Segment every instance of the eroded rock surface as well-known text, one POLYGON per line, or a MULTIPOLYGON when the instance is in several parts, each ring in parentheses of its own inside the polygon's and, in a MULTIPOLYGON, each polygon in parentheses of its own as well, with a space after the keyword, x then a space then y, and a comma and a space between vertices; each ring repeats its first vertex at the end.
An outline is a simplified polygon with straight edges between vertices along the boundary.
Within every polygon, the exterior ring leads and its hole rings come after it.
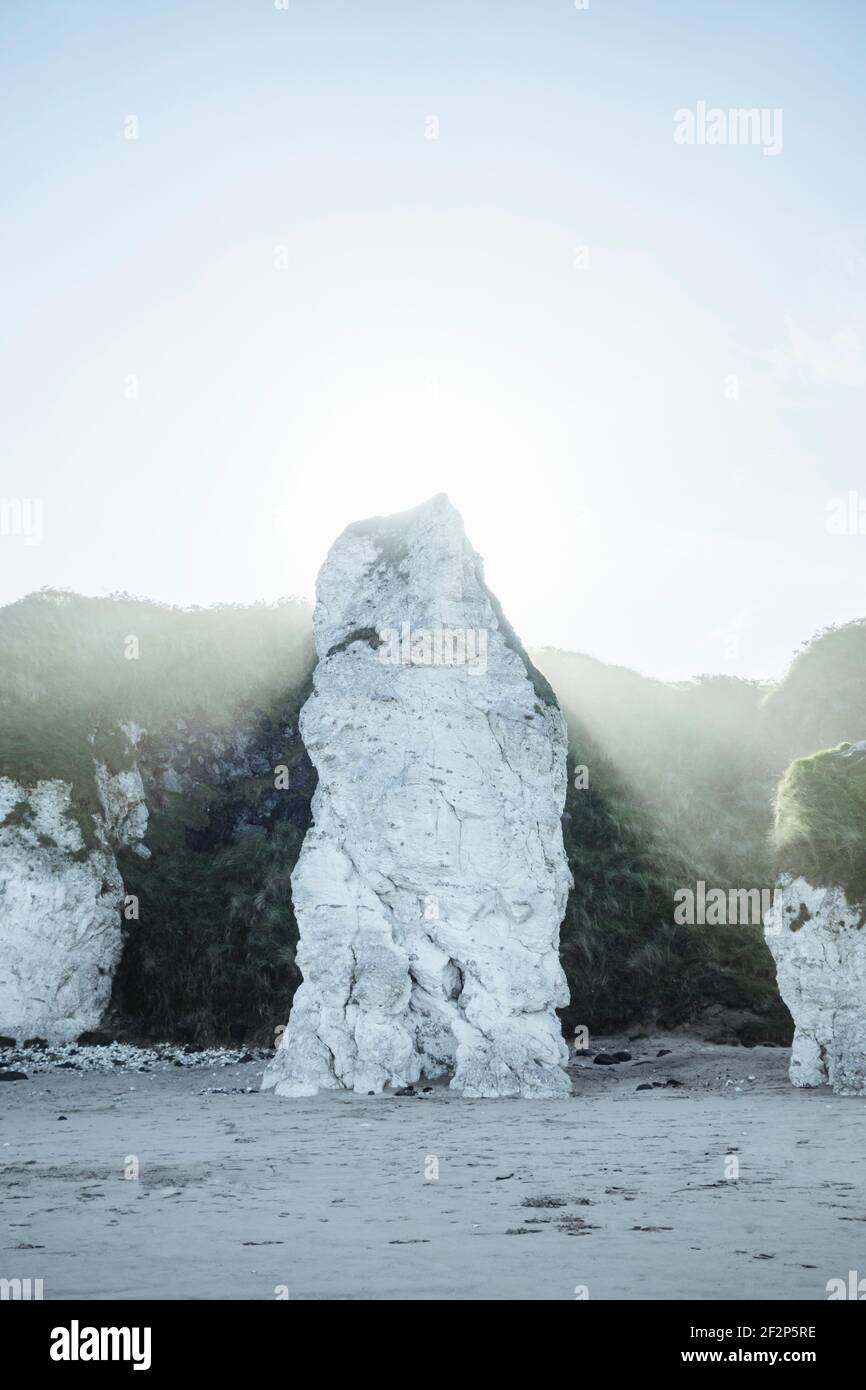
POLYGON ((843 889, 814 886, 802 878, 780 880, 776 909, 766 916, 765 937, 776 962, 779 991, 796 1024, 790 1063, 790 1079, 795 1086, 814 1087, 829 1084, 838 1094, 855 1095, 866 1094, 866 934, 863 908, 849 903, 843 889))
POLYGON ((53 1042, 66 1042, 99 1025, 110 998, 113 974, 122 950, 121 916, 124 888, 113 850, 127 844, 147 853, 140 841, 148 825, 140 776, 133 769, 116 775, 97 764, 96 779, 101 812, 91 815, 92 833, 85 834, 73 803, 72 785, 60 779, 42 779, 29 786, 0 777, 0 1033, 20 1040, 37 1035, 53 1042))
POLYGON ((440 496, 411 512, 353 525, 334 544, 318 577, 315 625, 318 665, 299 727, 319 777, 313 816, 291 883, 300 936, 297 960, 303 974, 286 1031, 264 1082, 284 1095, 306 1095, 328 1086, 375 1092, 449 1074, 452 1086, 468 1096, 543 1096, 565 1092, 567 1051, 554 1009, 569 999, 558 955, 559 932, 571 879, 563 848, 560 819, 566 790, 566 728, 552 691, 527 658, 484 582, 480 560, 465 538, 462 521, 446 497, 440 496))

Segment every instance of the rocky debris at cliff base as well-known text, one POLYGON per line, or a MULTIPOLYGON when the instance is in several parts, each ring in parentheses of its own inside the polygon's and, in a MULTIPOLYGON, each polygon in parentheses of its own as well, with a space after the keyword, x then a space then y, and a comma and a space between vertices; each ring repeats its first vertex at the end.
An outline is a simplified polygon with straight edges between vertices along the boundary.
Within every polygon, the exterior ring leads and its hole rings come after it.
MULTIPOLYGON (((768 1074, 777 1075, 781 1059, 785 1059, 785 1049, 771 1045, 757 1044, 747 1049, 737 1044, 720 1045, 709 1043, 698 1034, 683 1030, 674 1035, 655 1031, 645 1036, 638 1048, 629 1037, 633 1057, 629 1063, 597 1066, 591 1051, 573 1050, 569 1062, 573 1098, 579 1102, 598 1093, 616 1090, 662 1092, 670 1095, 678 1090, 685 1099, 698 1092, 723 1094, 732 1100, 759 1087, 768 1074)), ((601 1055, 615 1055, 622 1050, 626 1038, 613 1036, 593 1039, 601 1055)))
MULTIPOLYGON (((675 1037, 652 1033, 634 1054, 629 1064, 598 1068, 587 1051, 572 1052, 567 1066, 575 1100, 588 1092, 617 1088, 639 1080, 654 1089, 674 1084, 737 1093, 761 1082, 761 1070, 784 1051, 778 1047, 757 1045, 746 1053, 742 1047, 713 1045, 684 1032, 675 1037)), ((183 1070, 198 1072, 249 1065, 252 1078, 274 1060, 274 1049, 215 1047, 166 1042, 144 1046, 118 1042, 95 1046, 66 1045, 52 1047, 37 1039, 19 1048, 0 1045, 0 1074, 14 1072, 32 1076, 53 1073, 72 1078, 77 1073, 150 1073, 183 1070)), ((406 1090, 407 1098, 445 1100, 456 1098, 443 1077, 431 1085, 406 1090)), ((622 1050, 623 1038, 596 1038, 597 1045, 609 1054, 622 1050)), ((399 1089, 386 1088, 382 1097, 398 1098, 399 1089)), ((248 1087, 231 1087, 231 1093, 244 1093, 248 1087)), ((223 1088, 207 1088, 217 1094, 223 1088)))
POLYGON ((231 1066, 242 1063, 264 1063, 273 1058, 272 1049, 206 1047, 190 1049, 189 1045, 171 1043, 142 1046, 118 1042, 95 1046, 79 1046, 74 1044, 47 1046, 40 1040, 36 1040, 29 1046, 0 1048, 0 1070, 19 1070, 25 1067, 29 1073, 35 1075, 58 1071, 105 1072, 146 1072, 173 1068, 200 1069, 231 1066))

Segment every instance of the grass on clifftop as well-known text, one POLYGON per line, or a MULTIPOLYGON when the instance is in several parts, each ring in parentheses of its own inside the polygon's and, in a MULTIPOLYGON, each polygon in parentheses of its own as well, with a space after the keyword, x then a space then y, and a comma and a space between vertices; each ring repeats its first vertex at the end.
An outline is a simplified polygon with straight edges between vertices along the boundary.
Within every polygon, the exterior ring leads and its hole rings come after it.
POLYGON ((850 903, 866 906, 866 747, 844 743, 793 762, 780 781, 775 804, 774 845, 778 870, 804 879, 817 886, 842 887, 850 903))

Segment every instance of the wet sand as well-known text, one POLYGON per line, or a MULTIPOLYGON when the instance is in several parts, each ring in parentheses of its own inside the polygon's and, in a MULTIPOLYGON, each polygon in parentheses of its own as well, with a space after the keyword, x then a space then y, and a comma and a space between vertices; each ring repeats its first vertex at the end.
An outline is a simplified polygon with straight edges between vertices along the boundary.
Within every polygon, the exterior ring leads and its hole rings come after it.
POLYGON ((99 1073, 60 1069, 0 1086, 0 1277, 43 1279, 44 1298, 252 1299, 573 1299, 583 1286, 591 1299, 827 1299, 826 1282, 866 1268, 866 1115, 863 1101, 791 1088, 784 1049, 724 1047, 673 1034, 640 1040, 595 1040, 594 1049, 627 1047, 635 1060, 613 1067, 575 1060, 573 1097, 561 1101, 465 1100, 439 1086, 427 1095, 364 1097, 339 1092, 293 1101, 258 1092, 262 1060, 215 1069, 99 1073), (211 1086, 235 1093, 200 1093, 211 1086))

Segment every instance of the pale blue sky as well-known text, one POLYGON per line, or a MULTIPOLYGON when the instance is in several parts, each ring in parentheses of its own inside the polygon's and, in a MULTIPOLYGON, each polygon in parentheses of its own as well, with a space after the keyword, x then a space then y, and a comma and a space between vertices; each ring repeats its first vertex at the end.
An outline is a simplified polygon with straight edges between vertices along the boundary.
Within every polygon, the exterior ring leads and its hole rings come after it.
POLYGON ((311 594, 316 570, 335 534, 357 516, 402 508, 444 489, 460 509, 508 613, 526 641, 575 648, 667 678, 714 670, 766 678, 780 673, 797 645, 824 624, 866 615, 866 535, 827 532, 827 502, 853 491, 865 505, 866 244, 863 175, 865 6, 854 0, 595 0, 581 13, 570 0, 290 0, 285 12, 268 0, 6 0, 0 11, 0 158, 3 178, 0 498, 42 499, 44 541, 0 535, 0 603, 47 583, 97 594, 121 589, 183 604, 311 594), (782 108, 783 151, 674 144, 674 111, 697 105, 782 108), (139 119, 139 140, 123 138, 128 115, 139 119))

